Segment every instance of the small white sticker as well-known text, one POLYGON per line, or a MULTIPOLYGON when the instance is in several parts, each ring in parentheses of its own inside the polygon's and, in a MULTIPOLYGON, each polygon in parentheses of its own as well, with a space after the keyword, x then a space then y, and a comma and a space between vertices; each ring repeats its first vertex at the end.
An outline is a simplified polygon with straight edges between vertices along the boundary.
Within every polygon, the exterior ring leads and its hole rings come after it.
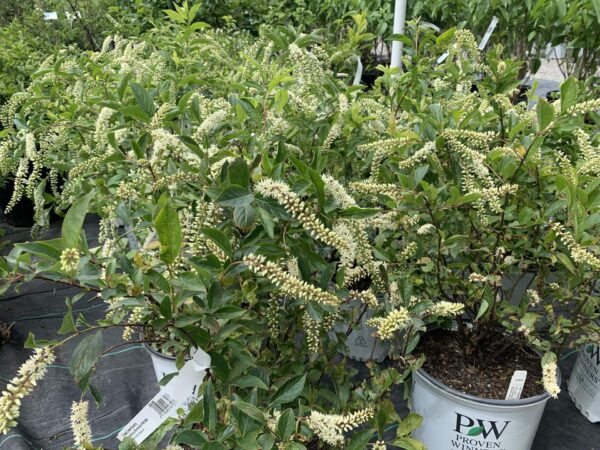
POLYGON ((171 417, 176 418, 178 409, 183 408, 186 412, 198 399, 198 393, 207 369, 210 369, 211 357, 201 349, 197 349, 190 360, 185 363, 178 375, 174 376, 148 404, 121 430, 117 437, 119 441, 123 441, 127 436, 131 438, 139 445, 166 420, 171 417))
POLYGON ((521 398, 521 396, 527 376, 527 371, 521 370, 516 370, 513 375, 506 395, 506 400, 517 400, 521 398))
POLYGON ((43 12, 44 20, 58 20, 58 16, 57 12, 43 12))

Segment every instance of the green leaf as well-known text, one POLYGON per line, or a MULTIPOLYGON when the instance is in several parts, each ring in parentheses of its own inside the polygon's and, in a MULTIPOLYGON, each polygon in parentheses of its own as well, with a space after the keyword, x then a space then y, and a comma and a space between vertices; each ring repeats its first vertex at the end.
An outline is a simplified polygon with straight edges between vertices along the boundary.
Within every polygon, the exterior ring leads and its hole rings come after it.
POLYGON ((560 89, 560 101, 561 113, 565 114, 568 109, 575 104, 577 99, 578 91, 577 81, 574 78, 570 77, 561 84, 560 89))
POLYGON ((397 436, 400 437, 407 436, 421 426, 423 421, 423 417, 419 415, 414 413, 410 413, 406 418, 402 420, 397 430, 397 436))
POLYGON ((172 444, 185 444, 194 447, 200 447, 207 442, 206 436, 202 432, 194 430, 184 430, 175 436, 172 444))
POLYGON ((296 420, 295 415, 292 409, 286 409, 281 415, 277 423, 276 430, 277 434, 282 441, 287 441, 289 437, 293 434, 296 424, 296 420))
POLYGON ((238 409, 244 414, 260 423, 264 423, 266 419, 264 413, 260 409, 253 405, 249 403, 245 402, 241 400, 232 401, 232 405, 238 409))
POLYGON ((597 22, 600 23, 600 0, 592 0, 592 4, 594 8, 596 15, 597 22))
POLYGON ((173 263, 180 254, 182 243, 182 237, 179 219, 177 212, 171 205, 171 203, 167 201, 161 209, 155 219, 153 224, 158 234, 158 237, 161 245, 160 258, 165 264, 169 265, 173 263))
POLYGON ((235 379, 235 380, 231 382, 232 385, 237 386, 241 388, 252 388, 256 387, 256 388, 264 390, 268 390, 268 386, 259 378, 255 376, 251 375, 245 375, 235 379))
POLYGON ((119 112, 127 116, 137 120, 143 123, 150 123, 150 116, 142 109, 136 105, 127 105, 119 109, 119 112))
POLYGON ((566 255, 562 253, 558 252, 555 252, 556 256, 562 265, 570 272, 574 275, 577 275, 577 270, 570 258, 566 255))
POLYGON ((150 95, 144 87, 137 83, 131 81, 130 85, 133 93, 139 106, 144 112, 150 116, 152 116, 155 109, 153 100, 150 95))
POLYGON ((247 230, 251 228, 254 223, 255 216, 255 212, 253 206, 235 206, 233 213, 233 218, 235 225, 239 228, 243 230, 247 230))
POLYGON ((467 434, 470 436, 477 436, 483 433, 485 429, 484 428, 483 426, 478 426, 480 427, 475 427, 470 429, 467 434))
POLYGON ((537 105, 537 115, 539 131, 545 130, 552 121, 554 117, 554 110, 553 106, 549 104, 545 99, 539 98, 537 105))
POLYGON ((73 204, 65 216, 62 226, 62 241, 64 249, 71 248, 77 248, 85 217, 88 211, 89 205, 93 192, 90 192, 73 204))
POLYGON ((99 331, 94 334, 87 336, 81 341, 74 351, 70 363, 70 370, 72 374, 78 381, 88 376, 93 367, 97 361, 102 352, 103 346, 103 336, 102 331, 99 331))
POLYGON ((325 201, 325 194, 324 187, 325 189, 325 184, 321 177, 317 171, 313 169, 309 169, 309 174, 317 196, 319 208, 322 209, 324 205, 325 201))
POLYGON ((394 441, 393 444, 403 449, 408 450, 426 450, 425 446, 419 441, 413 438, 405 437, 394 441))
POLYGON ((252 202, 254 198, 252 194, 245 188, 241 186, 237 185, 229 185, 222 191, 216 201, 218 203, 224 206, 229 206, 233 207, 240 206, 249 206, 252 202))
POLYGON ((58 333, 62 335, 71 333, 76 331, 75 323, 72 312, 72 305, 70 299, 66 299, 67 311, 63 319, 62 324, 58 332, 58 333))
POLYGON ((250 174, 248 166, 246 162, 241 158, 236 158, 233 162, 229 164, 227 171, 227 175, 228 179, 233 185, 237 185, 243 187, 248 187, 250 180, 250 174))
POLYGON ((276 404, 283 404, 288 403, 295 400, 303 391, 307 375, 303 374, 292 378, 285 382, 276 392, 273 396, 271 400, 271 405, 276 404))
POLYGON ((126 437, 118 446, 118 450, 136 450, 138 447, 134 439, 130 437, 126 437))
POLYGON ((373 436, 374 432, 370 430, 364 430, 353 434, 348 444, 347 449, 350 450, 361 450, 365 449, 367 444, 373 436))
POLYGON ((379 213, 381 211, 377 208, 367 208, 355 207, 351 207, 345 209, 338 212, 338 218, 353 219, 361 219, 371 217, 379 213))
POLYGON ((483 299, 481 303, 480 307, 475 320, 479 320, 488 310, 490 305, 489 302, 485 299, 483 299))
POLYGON ((209 379, 206 383, 202 400, 204 409, 204 425, 208 426, 209 431, 214 434, 216 430, 217 424, 217 409, 215 399, 215 395, 212 380, 209 379))
POLYGON ((220 248, 225 252, 228 257, 232 257, 233 251, 230 242, 226 235, 221 231, 214 228, 202 228, 201 231, 204 235, 212 241, 220 248))

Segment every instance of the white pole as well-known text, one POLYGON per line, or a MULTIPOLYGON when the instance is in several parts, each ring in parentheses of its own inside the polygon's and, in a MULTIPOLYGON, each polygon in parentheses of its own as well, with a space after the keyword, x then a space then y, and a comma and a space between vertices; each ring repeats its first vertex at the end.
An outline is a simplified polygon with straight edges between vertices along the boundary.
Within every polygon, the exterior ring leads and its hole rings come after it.
MULTIPOLYGON (((407 0, 396 0, 395 5, 393 29, 393 34, 401 34, 403 33, 405 21, 407 4, 407 0)), ((392 45, 391 66, 401 68, 401 62, 403 43, 400 41, 393 41, 392 45)))

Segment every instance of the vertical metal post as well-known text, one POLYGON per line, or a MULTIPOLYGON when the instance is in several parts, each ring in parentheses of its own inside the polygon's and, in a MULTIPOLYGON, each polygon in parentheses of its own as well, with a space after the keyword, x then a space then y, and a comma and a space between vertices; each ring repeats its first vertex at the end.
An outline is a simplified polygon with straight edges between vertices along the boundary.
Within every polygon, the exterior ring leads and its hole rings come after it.
MULTIPOLYGON (((402 34, 404 30, 405 19, 406 17, 407 0, 396 0, 394 13, 393 34, 402 34)), ((395 40, 392 44, 391 67, 401 67, 401 63, 403 43, 395 40)))

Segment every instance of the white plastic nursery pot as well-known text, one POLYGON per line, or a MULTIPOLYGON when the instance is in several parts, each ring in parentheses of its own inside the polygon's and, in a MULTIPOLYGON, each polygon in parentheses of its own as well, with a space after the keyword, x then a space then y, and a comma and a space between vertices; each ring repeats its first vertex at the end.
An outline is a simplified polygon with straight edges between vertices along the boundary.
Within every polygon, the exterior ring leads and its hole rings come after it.
MULTIPOLYGON (((157 380, 159 382, 166 376, 170 374, 179 372, 176 366, 176 358, 171 356, 165 355, 157 351, 147 344, 144 344, 145 349, 149 352, 153 365, 157 380)), ((190 359, 191 358, 186 358, 186 361, 190 359)))
POLYGON ((436 380, 421 369, 413 374, 413 401, 412 410, 423 417, 423 424, 412 434, 415 438, 423 442, 428 450, 482 450, 486 449, 507 450, 529 450, 536 434, 544 409, 549 398, 548 394, 517 400, 496 400, 481 398, 457 391, 436 380))
MULTIPOLYGON (((390 349, 390 344, 374 336, 377 330, 375 328, 368 326, 366 322, 372 317, 372 312, 368 309, 360 320, 358 324, 353 327, 351 333, 347 336, 346 343, 347 350, 342 353, 350 359, 362 362, 372 361, 381 362, 385 360, 389 353, 390 349)), ((342 325, 336 325, 335 331, 339 333, 345 333, 349 327, 347 323, 342 325)), ((350 302, 351 307, 361 302, 350 302)), ((330 333, 330 338, 335 339, 335 333, 330 333)))
POLYGON ((581 348, 568 383, 568 390, 571 398, 577 407, 588 420, 593 423, 600 422, 600 346, 589 344, 581 348))

